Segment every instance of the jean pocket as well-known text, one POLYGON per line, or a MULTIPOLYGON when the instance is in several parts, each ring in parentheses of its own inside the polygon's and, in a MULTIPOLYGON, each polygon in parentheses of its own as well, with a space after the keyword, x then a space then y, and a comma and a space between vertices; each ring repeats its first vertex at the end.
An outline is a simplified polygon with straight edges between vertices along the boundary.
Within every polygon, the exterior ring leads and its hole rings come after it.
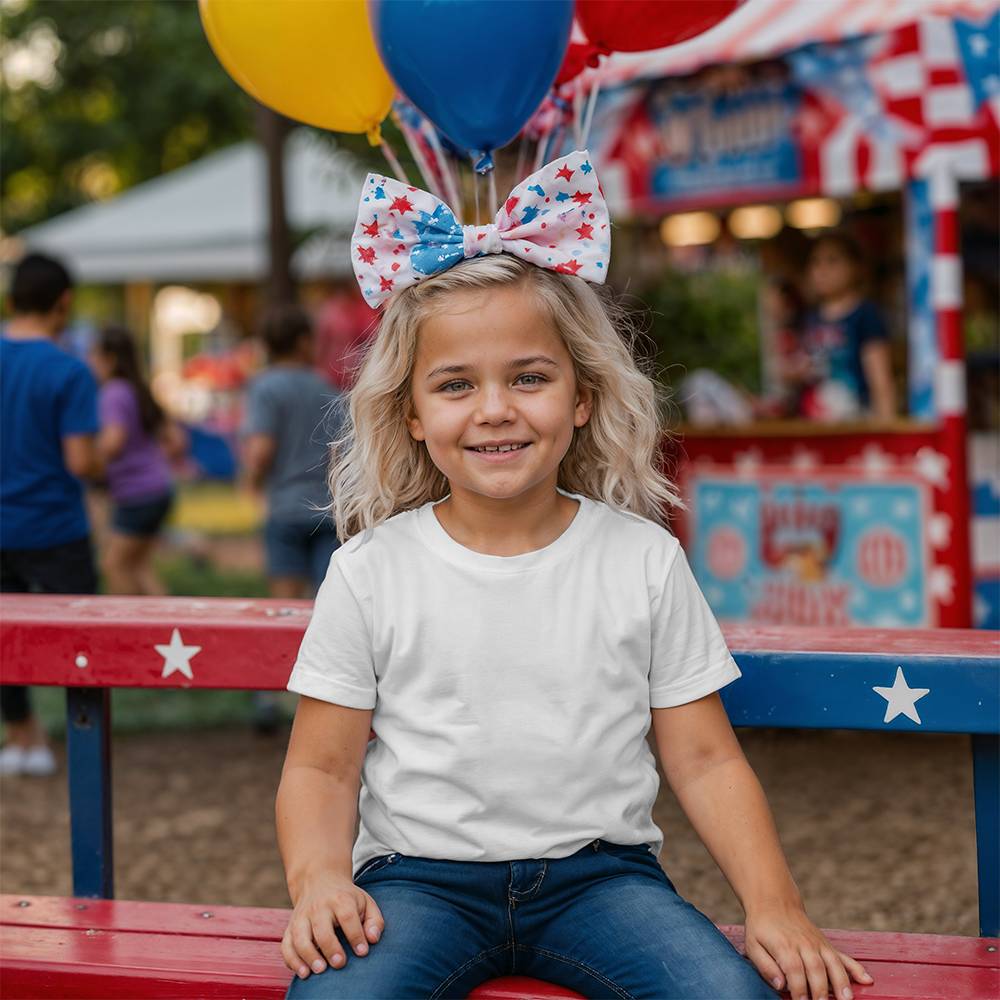
POLYGON ((361 878, 377 871, 385 867, 391 863, 397 855, 394 854, 387 854, 374 857, 365 862, 354 876, 355 882, 361 878))

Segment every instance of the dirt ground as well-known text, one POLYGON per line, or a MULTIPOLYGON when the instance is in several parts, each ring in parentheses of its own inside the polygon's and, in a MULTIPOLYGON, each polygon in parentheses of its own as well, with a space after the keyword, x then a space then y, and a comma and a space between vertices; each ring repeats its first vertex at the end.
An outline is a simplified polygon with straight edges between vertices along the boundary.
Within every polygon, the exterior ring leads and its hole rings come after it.
MULTIPOLYGON (((771 730, 740 732, 743 745, 767 792, 789 860, 813 920, 824 927, 975 935, 977 931, 977 890, 969 739, 957 736, 771 730)), ((120 898, 268 906, 289 905, 273 833, 273 803, 288 731, 269 738, 232 728, 115 737, 114 788, 116 895, 120 898)), ((65 767, 60 744, 61 774, 48 779, 4 778, 0 784, 0 887, 4 893, 71 894, 71 879, 65 767)), ((740 923, 742 915, 736 899, 664 784, 655 815, 666 837, 661 861, 680 892, 718 923, 740 923)))

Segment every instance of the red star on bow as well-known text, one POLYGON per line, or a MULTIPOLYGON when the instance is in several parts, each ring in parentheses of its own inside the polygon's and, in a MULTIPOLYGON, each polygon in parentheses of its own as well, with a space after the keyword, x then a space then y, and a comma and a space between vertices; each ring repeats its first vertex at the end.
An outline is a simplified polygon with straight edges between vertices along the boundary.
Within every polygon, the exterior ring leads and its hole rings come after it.
POLYGON ((358 247, 358 251, 359 259, 369 265, 373 264, 376 258, 376 253, 374 248, 370 247, 358 247))
POLYGON ((575 230, 579 235, 580 240, 593 238, 593 228, 590 224, 584 223, 575 230))
POLYGON ((582 266, 579 261, 571 260, 557 265, 555 269, 557 272, 575 275, 580 270, 582 266))
POLYGON ((565 163, 556 174, 557 178, 561 177, 568 181, 571 180, 572 176, 575 171, 568 168, 568 167, 565 163))
POLYGON ((378 236, 379 228, 377 219, 373 219, 371 223, 362 227, 366 235, 373 238, 378 236))
POLYGON ((384 276, 380 276, 380 291, 388 291, 392 290, 393 286, 393 280, 384 276))
POLYGON ((505 203, 505 210, 509 216, 512 214, 519 201, 518 197, 510 196, 505 203))
POLYGON ((578 205, 585 205, 590 203, 591 198, 591 194, 578 191, 571 197, 578 205))
POLYGON ((402 213, 408 212, 413 210, 413 207, 408 198, 404 196, 402 196, 395 199, 390 206, 390 211, 398 211, 402 213))

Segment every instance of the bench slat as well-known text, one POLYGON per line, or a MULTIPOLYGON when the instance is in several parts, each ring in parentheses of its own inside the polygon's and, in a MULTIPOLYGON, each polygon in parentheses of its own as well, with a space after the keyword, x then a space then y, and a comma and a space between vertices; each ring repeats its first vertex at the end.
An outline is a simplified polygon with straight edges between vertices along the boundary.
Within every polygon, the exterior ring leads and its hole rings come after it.
MULTIPOLYGON (((154 998, 194 996, 221 1000, 249 997, 280 1000, 290 978, 278 954, 255 940, 189 936, 180 949, 175 934, 163 934, 13 926, 0 926, 0 944, 5 1000, 51 995, 66 997, 95 998, 140 996, 154 998)), ((855 984, 855 995, 860 1000, 995 1000, 1000 984, 1000 971, 995 967, 901 962, 891 955, 865 961, 876 982, 871 988, 855 984)), ((535 982, 528 994, 493 980, 470 995, 478 1000, 516 1000, 574 996, 565 990, 545 991, 544 984, 535 982)))
MULTIPOLYGON (((188 935, 279 942, 286 926, 290 911, 285 909, 138 901, 81 899, 65 897, 0 895, 0 923, 18 927, 36 927, 188 935)), ((994 968, 998 965, 1000 950, 1000 939, 957 936, 860 931, 847 929, 824 929, 837 948, 863 961, 874 960, 893 962, 994 968)), ((722 929, 737 948, 743 950, 743 926, 725 924, 722 929)))

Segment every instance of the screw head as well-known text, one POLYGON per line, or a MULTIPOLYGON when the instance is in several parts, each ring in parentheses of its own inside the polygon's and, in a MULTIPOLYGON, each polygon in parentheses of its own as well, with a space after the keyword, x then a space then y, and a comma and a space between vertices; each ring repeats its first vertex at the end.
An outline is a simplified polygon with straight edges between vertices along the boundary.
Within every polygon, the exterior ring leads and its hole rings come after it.
POLYGON ((88 657, 82 653, 78 653, 75 658, 75 666, 81 669, 88 667, 89 663, 88 657))
POLYGON ((17 905, 22 908, 28 907, 31 905, 30 901, 24 900, 20 900, 17 905))
POLYGON ((207 919, 211 918, 215 915, 211 912, 207 911, 200 912, 200 917, 207 919))

